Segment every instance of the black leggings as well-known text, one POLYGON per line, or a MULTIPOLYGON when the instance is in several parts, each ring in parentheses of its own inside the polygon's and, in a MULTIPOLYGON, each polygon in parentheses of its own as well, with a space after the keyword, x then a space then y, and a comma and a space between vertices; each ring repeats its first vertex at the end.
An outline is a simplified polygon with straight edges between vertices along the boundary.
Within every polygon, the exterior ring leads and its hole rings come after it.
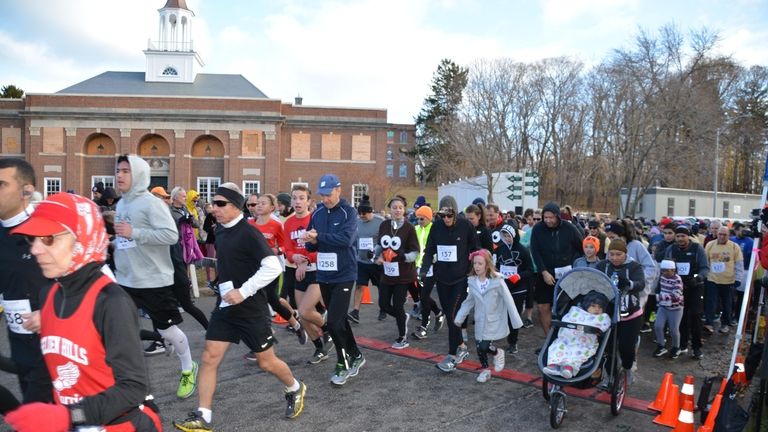
POLYGON ((498 353, 497 349, 490 340, 482 340, 480 341, 476 341, 478 355, 481 365, 483 369, 487 369, 489 367, 488 358, 488 354, 495 355, 498 353))
MULTIPOLYGON (((621 366, 625 369, 631 369, 635 360, 635 348, 642 325, 644 321, 642 315, 627 321, 621 321, 616 325, 618 350, 619 357, 621 366)), ((611 357, 613 336, 612 335, 606 348, 609 353, 607 367, 610 373, 610 366, 612 361, 611 357)))
MULTIPOLYGON (((527 290, 519 293, 512 294, 512 297, 518 312, 518 314, 522 315, 523 307, 527 294, 527 290)), ((519 329, 513 328, 512 324, 508 317, 507 317, 509 329, 510 331, 507 337, 508 344, 510 345, 510 350, 518 341, 519 329)))
POLYGON ((431 298, 431 295, 435 282, 433 277, 426 277, 420 284, 420 305, 422 320, 422 326, 426 327, 429 321, 430 312, 434 312, 435 316, 439 315, 441 311, 436 302, 431 298))
POLYGON ((436 285, 442 309, 447 316, 446 318, 449 334, 449 354, 456 355, 458 347, 463 343, 463 339, 461 329, 454 324, 454 319, 458 310, 467 294, 467 280, 466 277, 461 280, 452 284, 443 284, 438 281, 436 285))
POLYGON ((407 284, 407 290, 408 292, 411 296, 414 302, 419 302, 420 300, 420 288, 417 283, 411 283, 407 284))
POLYGON ((322 297, 328 311, 327 322, 327 326, 335 345, 337 356, 337 362, 344 365, 349 368, 349 359, 360 355, 347 315, 352 289, 355 281, 350 282, 332 283, 319 283, 322 297))
POLYGON ((700 349, 702 345, 701 340, 702 326, 700 315, 702 310, 701 306, 702 284, 685 283, 683 316, 680 326, 680 349, 687 348, 690 338, 692 349, 700 349))
POLYGON ((395 317, 399 336, 403 337, 407 334, 406 323, 406 315, 404 311, 404 307, 408 286, 413 284, 396 284, 392 285, 383 283, 379 284, 379 306, 381 310, 394 317, 395 317))
POLYGON ((190 289, 190 285, 184 285, 176 283, 173 286, 173 293, 182 309, 199 322, 202 327, 207 330, 209 322, 204 313, 200 309, 196 307, 192 301, 190 289))
POLYGON ((0 414, 5 415, 19 407, 20 403, 16 397, 12 394, 10 390, 0 385, 0 414))
POLYGON ((292 267, 286 266, 285 271, 283 275, 283 279, 282 286, 280 290, 280 297, 287 300, 292 308, 295 310, 298 309, 295 298, 296 275, 296 268, 292 267))
POLYGON ((279 278, 276 278, 274 281, 264 288, 266 292, 269 305, 270 305, 274 312, 281 316, 284 320, 289 321, 292 317, 292 315, 288 308, 285 307, 280 301, 281 298, 278 292, 279 288, 279 278))

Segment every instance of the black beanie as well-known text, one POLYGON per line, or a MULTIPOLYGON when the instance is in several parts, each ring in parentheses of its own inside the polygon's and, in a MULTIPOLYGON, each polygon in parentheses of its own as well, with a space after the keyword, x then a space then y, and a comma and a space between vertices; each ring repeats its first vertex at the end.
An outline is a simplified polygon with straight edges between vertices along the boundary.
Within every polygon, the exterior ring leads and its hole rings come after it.
POLYGON ((360 201, 358 205, 358 212, 363 213, 371 213, 373 212, 373 208, 370 202, 370 199, 368 195, 364 195, 360 201))

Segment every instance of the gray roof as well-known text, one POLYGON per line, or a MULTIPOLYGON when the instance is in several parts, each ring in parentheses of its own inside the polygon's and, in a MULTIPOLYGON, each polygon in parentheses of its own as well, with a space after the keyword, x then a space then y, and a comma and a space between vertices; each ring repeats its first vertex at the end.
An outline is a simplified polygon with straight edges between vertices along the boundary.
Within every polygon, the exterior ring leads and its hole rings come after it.
POLYGON ((57 92, 59 94, 97 94, 130 95, 173 96, 211 97, 268 98, 265 94, 240 74, 197 74, 194 83, 145 82, 145 72, 130 72, 108 71, 57 92))

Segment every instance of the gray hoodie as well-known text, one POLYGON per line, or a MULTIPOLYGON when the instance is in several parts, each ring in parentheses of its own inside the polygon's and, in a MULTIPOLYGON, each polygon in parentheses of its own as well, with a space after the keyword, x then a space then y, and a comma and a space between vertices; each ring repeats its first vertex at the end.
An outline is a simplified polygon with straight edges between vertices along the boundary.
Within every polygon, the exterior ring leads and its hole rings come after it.
POLYGON ((115 275, 119 284, 131 288, 159 288, 173 285, 173 267, 169 251, 169 247, 178 241, 178 232, 167 205, 158 198, 149 193, 147 189, 150 182, 150 168, 147 162, 137 156, 128 156, 133 180, 129 192, 123 194, 116 207, 115 223, 128 222, 132 227, 132 241, 124 242, 116 241, 114 256, 116 270, 115 275), (125 248, 120 247, 121 243, 127 243, 125 248))

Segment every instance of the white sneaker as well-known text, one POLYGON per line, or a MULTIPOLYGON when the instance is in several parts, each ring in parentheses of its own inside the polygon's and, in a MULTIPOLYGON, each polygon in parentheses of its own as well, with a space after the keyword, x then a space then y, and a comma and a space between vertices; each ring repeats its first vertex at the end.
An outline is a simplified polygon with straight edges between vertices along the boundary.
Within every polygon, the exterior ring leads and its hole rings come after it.
POLYGON ((497 353, 493 356, 494 370, 497 372, 501 372, 503 369, 505 365, 505 353, 503 349, 497 348, 497 353))
POLYGON ((468 347, 465 345, 463 346, 459 346, 457 349, 456 359, 456 363, 457 365, 463 362, 469 355, 468 347))
POLYGON ((477 382, 482 383, 484 383, 490 380, 492 375, 490 369, 483 369, 477 378, 477 382))

